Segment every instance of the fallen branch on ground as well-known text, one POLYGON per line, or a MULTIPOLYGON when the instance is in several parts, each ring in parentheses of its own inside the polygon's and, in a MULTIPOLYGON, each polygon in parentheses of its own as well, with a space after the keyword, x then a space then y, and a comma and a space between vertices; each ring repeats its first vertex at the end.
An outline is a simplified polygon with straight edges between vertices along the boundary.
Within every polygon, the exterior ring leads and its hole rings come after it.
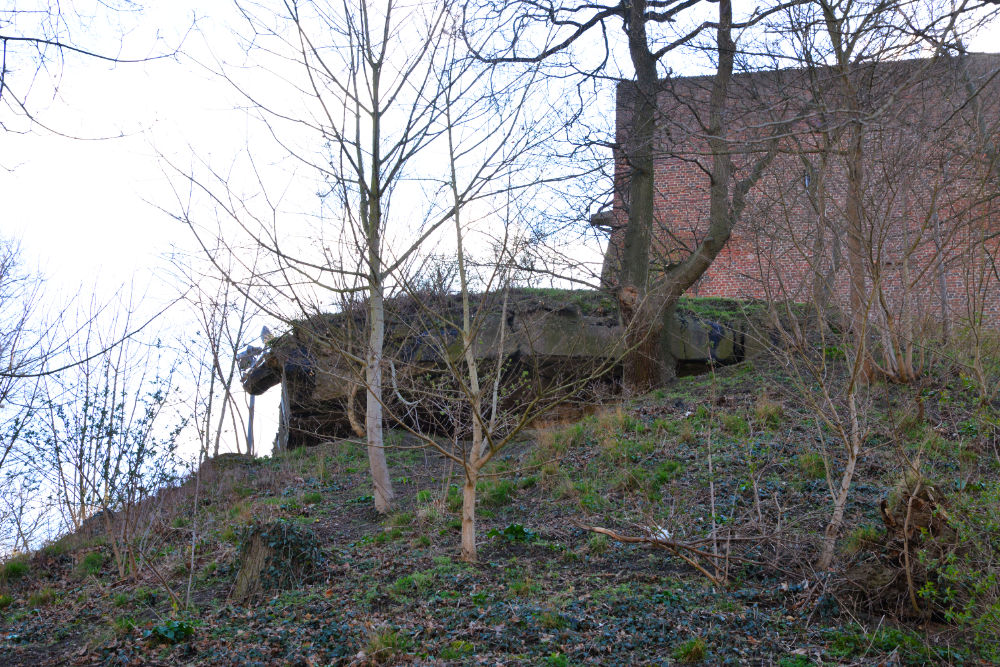
MULTIPOLYGON (((584 530, 605 535, 614 540, 624 543, 644 544, 657 548, 667 550, 693 567, 710 580, 713 584, 722 585, 726 583, 725 577, 720 577, 709 572, 699 559, 706 559, 712 562, 718 571, 726 572, 727 569, 718 567, 720 561, 725 562, 732 560, 757 565, 763 565, 759 561, 729 554, 715 554, 702 548, 701 545, 712 543, 711 537, 688 542, 679 542, 667 537, 663 530, 643 536, 634 536, 624 535, 603 527, 590 526, 571 520, 573 524, 584 530)), ((752 541, 747 538, 732 538, 741 541, 752 541)))

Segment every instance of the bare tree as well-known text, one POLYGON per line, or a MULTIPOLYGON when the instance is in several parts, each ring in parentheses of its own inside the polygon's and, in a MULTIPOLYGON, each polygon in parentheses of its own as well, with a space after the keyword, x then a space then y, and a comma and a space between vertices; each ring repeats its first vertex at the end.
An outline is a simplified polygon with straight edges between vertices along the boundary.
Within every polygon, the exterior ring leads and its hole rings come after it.
POLYGON ((792 7, 771 29, 788 35, 791 45, 781 52, 801 65, 788 85, 803 106, 802 122, 751 202, 756 227, 759 282, 773 309, 771 327, 782 339, 776 350, 792 373, 796 397, 827 427, 818 434, 827 466, 831 508, 817 562, 822 570, 832 565, 855 473, 873 427, 869 408, 883 389, 869 381, 875 373, 899 383, 917 379, 933 341, 938 340, 956 302, 947 292, 960 273, 955 263, 969 259, 968 249, 981 246, 984 228, 983 144, 969 122, 985 88, 967 87, 959 72, 974 62, 981 87, 997 69, 989 60, 947 57, 969 28, 975 28, 981 15, 965 20, 978 4, 842 3, 819 0, 792 7), (936 58, 902 59, 928 48, 937 50, 936 58))
POLYGON ((625 381, 637 389, 668 379, 673 373, 665 339, 669 332, 665 326, 679 297, 702 275, 720 253, 741 216, 749 192, 773 158, 784 126, 772 123, 756 129, 734 122, 734 115, 727 113, 732 99, 729 92, 738 55, 736 36, 786 5, 779 3, 735 21, 731 2, 721 1, 711 12, 698 13, 697 0, 642 1, 626 3, 602 3, 571 6, 547 2, 481 3, 479 19, 495 27, 497 34, 476 47, 481 56, 495 63, 541 62, 567 55, 572 47, 588 44, 597 48, 602 56, 578 62, 571 59, 568 68, 592 76, 622 77, 607 68, 613 47, 623 42, 608 35, 619 25, 635 76, 618 90, 627 100, 628 117, 625 132, 614 144, 622 173, 616 198, 625 220, 623 246, 616 282, 624 316, 640 324, 632 327, 625 381), (655 163, 665 157, 697 162, 700 155, 710 191, 709 210, 691 248, 657 273, 650 270, 650 259, 657 227, 655 163), (715 65, 701 99, 684 89, 673 105, 694 121, 693 143, 675 149, 664 127, 668 115, 660 105, 671 90, 667 59, 704 38, 707 43, 696 46, 709 52, 715 65), (747 158, 736 170, 736 155, 747 158))
POLYGON ((12 553, 26 553, 37 545, 39 536, 45 526, 47 518, 44 505, 39 502, 39 484, 36 476, 27 471, 22 470, 14 471, 8 470, 4 475, 4 484, 0 492, 0 554, 3 558, 12 553))
POLYGON ((19 245, 14 241, 0 238, 0 473, 5 472, 5 464, 23 432, 37 395, 37 379, 23 378, 39 368, 45 357, 44 339, 37 330, 34 320, 41 292, 42 280, 24 269, 19 245))
MULTIPOLYGON (((524 77, 492 77, 489 68, 461 54, 453 5, 449 1, 406 6, 391 1, 383 3, 284 3, 273 9, 243 6, 254 48, 262 58, 275 53, 288 60, 272 71, 274 78, 294 86, 302 105, 287 109, 279 100, 264 101, 237 82, 285 153, 314 177, 323 202, 318 227, 309 246, 291 244, 273 221, 283 215, 277 201, 268 201, 256 220, 245 199, 234 195, 222 173, 203 178, 185 174, 191 187, 210 197, 224 216, 267 252, 273 265, 258 274, 258 282, 284 304, 283 320, 305 320, 329 309, 354 304, 363 308, 364 318, 351 325, 358 330, 335 344, 337 354, 344 353, 345 381, 362 389, 366 397, 364 430, 374 484, 376 508, 383 513, 392 505, 393 493, 384 450, 385 300, 432 245, 460 207, 488 199, 495 190, 525 187, 532 181, 512 168, 520 156, 538 144, 541 135, 521 112, 495 113, 504 99, 521 107, 529 89, 524 77), (447 166, 446 128, 452 128, 454 154, 463 156, 462 168, 452 171, 447 166), (485 102, 484 90, 493 95, 493 107, 485 102)), ((185 201, 180 216, 202 235, 185 201)), ((543 115, 531 117, 545 127, 543 115)))
POLYGON ((26 459, 41 475, 40 483, 55 497, 65 525, 77 530, 97 514, 109 537, 120 575, 136 574, 139 560, 133 547, 140 529, 141 502, 174 475, 172 457, 183 422, 173 425, 164 424, 164 409, 172 392, 172 368, 164 365, 161 342, 130 337, 123 343, 109 345, 130 329, 131 305, 122 305, 123 316, 107 319, 85 316, 88 325, 66 353, 66 368, 44 376, 42 406, 31 425, 30 450, 26 459))
POLYGON ((123 41, 130 28, 124 26, 129 18, 141 15, 141 8, 128 0, 94 1, 80 0, 14 0, 0 9, 0 131, 26 132, 38 127, 63 135, 58 127, 47 124, 36 102, 28 97, 59 97, 66 61, 76 58, 101 62, 113 65, 141 63, 175 56, 180 48, 152 44, 141 54, 124 53, 121 42, 117 47, 109 47, 109 38, 123 41))
POLYGON ((239 378, 238 358, 244 348, 258 336, 251 330, 259 310, 249 292, 237 290, 232 281, 236 276, 236 269, 229 267, 222 276, 201 256, 188 256, 177 253, 171 257, 178 279, 178 285, 194 317, 196 330, 182 333, 183 356, 190 366, 192 421, 200 442, 200 459, 219 455, 224 433, 229 432, 238 451, 254 454, 251 414, 240 399, 241 390, 234 384, 239 378))
POLYGON ((1000 75, 1000 62, 986 68, 973 68, 963 46, 956 49, 960 57, 954 60, 957 77, 964 85, 968 101, 964 116, 969 132, 963 135, 971 140, 961 143, 957 162, 962 165, 965 200, 960 219, 964 224, 956 264, 962 279, 965 307, 958 315, 964 325, 960 333, 968 342, 965 362, 971 367, 971 374, 978 384, 981 400, 985 403, 996 397, 998 388, 994 378, 998 370, 998 360, 988 352, 996 346, 996 332, 991 330, 1000 317, 1000 306, 996 295, 1000 290, 1000 175, 1000 145, 996 141, 1000 128, 1000 114, 996 113, 997 96, 990 93, 1000 75))
MULTIPOLYGON (((907 382, 920 375, 919 349, 927 319, 936 316, 947 331, 950 301, 947 275, 966 234, 960 231, 981 207, 969 205, 981 198, 968 170, 957 166, 969 160, 961 154, 976 141, 964 117, 982 103, 982 90, 964 85, 950 60, 970 34, 997 15, 978 2, 944 3, 914 3, 883 0, 864 2, 817 0, 790 7, 770 28, 788 38, 782 54, 801 69, 798 94, 810 113, 792 151, 803 164, 815 219, 814 267, 828 294, 841 289, 848 295, 846 308, 866 379, 876 372, 893 380, 907 382), (837 283, 841 263, 848 279, 844 289, 837 283), (935 295, 941 310, 933 314, 929 295, 935 295)), ((979 80, 981 86, 990 79, 988 72, 979 80)))
MULTIPOLYGON (((500 239, 492 258, 472 262, 464 244, 460 240, 457 261, 458 293, 450 293, 447 282, 431 289, 417 285, 395 307, 405 312, 410 346, 420 351, 408 362, 397 357, 392 378, 396 397, 386 409, 419 446, 434 450, 462 471, 461 554, 464 561, 477 561, 477 488, 487 465, 522 435, 524 429, 565 402, 593 402, 595 389, 622 362, 624 328, 574 311, 557 300, 544 304, 530 292, 515 287, 519 274, 518 247, 523 241, 512 234, 500 239)), ((463 239, 469 232, 460 219, 456 221, 456 236, 463 239)))

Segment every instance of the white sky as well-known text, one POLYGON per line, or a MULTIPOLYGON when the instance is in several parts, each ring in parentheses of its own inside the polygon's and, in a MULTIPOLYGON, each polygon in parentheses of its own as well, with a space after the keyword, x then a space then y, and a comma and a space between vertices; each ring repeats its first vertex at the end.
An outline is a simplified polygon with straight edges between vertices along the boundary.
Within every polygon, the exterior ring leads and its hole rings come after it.
MULTIPOLYGON (((182 165, 190 163, 193 155, 224 168, 257 134, 239 106, 243 100, 230 88, 194 65, 191 58, 208 60, 210 47, 219 54, 235 54, 228 22, 237 20, 229 3, 173 0, 152 5, 142 17, 126 17, 134 22, 122 47, 123 56, 142 55, 178 42, 197 12, 200 31, 189 34, 183 45, 188 57, 115 67, 89 59, 70 57, 64 67, 58 97, 51 101, 41 85, 30 100, 45 123, 66 134, 91 137, 127 135, 123 138, 101 141, 73 140, 42 131, 0 133, 0 236, 21 238, 29 265, 37 265, 56 289, 68 292, 100 282, 106 289, 134 279, 141 286, 152 284, 151 299, 163 302, 170 290, 153 279, 164 270, 163 256, 173 244, 190 247, 190 233, 155 207, 171 207, 172 196, 156 153, 164 153, 182 165)), ((265 450, 271 445, 276 421, 277 391, 258 399, 258 446, 265 450)), ((969 46, 974 50, 1000 51, 1000 29, 994 29, 969 46)), ((97 50, 117 51, 119 41, 95 43, 84 34, 78 41, 97 50)), ((300 207, 307 210, 313 203, 306 201, 300 207)))

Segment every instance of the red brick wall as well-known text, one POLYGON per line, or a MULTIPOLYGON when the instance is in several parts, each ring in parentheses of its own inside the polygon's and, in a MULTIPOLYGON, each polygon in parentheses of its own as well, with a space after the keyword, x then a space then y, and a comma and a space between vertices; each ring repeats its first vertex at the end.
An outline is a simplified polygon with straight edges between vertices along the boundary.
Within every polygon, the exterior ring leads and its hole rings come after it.
MULTIPOLYGON (((1000 77, 988 76, 1000 66, 1000 56, 978 57, 966 63, 972 80, 988 82, 976 105, 969 105, 956 61, 931 64, 919 60, 872 68, 864 118, 863 244, 872 317, 940 321, 958 324, 980 308, 988 321, 1000 325, 1000 276, 990 273, 1000 248, 1000 208, 995 200, 1000 179, 986 159, 991 147, 985 142, 979 117, 988 119, 986 142, 992 141, 1000 117, 1000 77)), ((847 198, 845 159, 838 152, 847 146, 842 138, 835 142, 825 169, 818 169, 821 126, 810 112, 817 104, 812 89, 806 89, 801 72, 789 71, 741 75, 733 78, 727 122, 727 135, 733 141, 737 181, 758 157, 779 120, 790 123, 783 128, 781 151, 749 195, 746 208, 725 248, 706 273, 688 292, 696 296, 813 300, 818 285, 827 284, 833 305, 847 306, 849 287, 845 208, 847 198), (825 174, 825 196, 807 191, 805 177, 809 168, 814 187, 820 170, 825 174), (819 208, 826 212, 821 226, 819 208)), ((688 256, 708 229, 709 157, 703 131, 710 79, 678 79, 666 83, 657 103, 661 111, 656 136, 653 266, 664 266, 688 256)), ((606 258, 606 275, 611 275, 623 244, 629 169, 620 150, 616 162, 616 192, 613 207, 614 229, 606 258)), ((619 86, 618 144, 628 146, 630 97, 636 93, 629 84, 619 86)))

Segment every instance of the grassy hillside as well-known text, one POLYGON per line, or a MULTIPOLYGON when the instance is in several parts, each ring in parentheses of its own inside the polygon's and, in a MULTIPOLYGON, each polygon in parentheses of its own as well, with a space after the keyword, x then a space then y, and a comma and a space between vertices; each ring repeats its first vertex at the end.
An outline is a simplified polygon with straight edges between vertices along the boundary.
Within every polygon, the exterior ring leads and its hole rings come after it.
POLYGON ((796 385, 778 365, 761 359, 682 380, 666 389, 531 433, 494 463, 480 489, 480 563, 459 562, 459 474, 432 451, 408 448, 404 436, 394 434, 389 458, 399 499, 396 513, 382 518, 372 510, 366 456, 360 444, 343 440, 261 461, 229 455, 207 464, 180 487, 163 490, 143 510, 135 540, 140 568, 135 577, 119 577, 104 522, 0 566, 0 664, 296 664, 452 664, 773 664, 785 667, 828 664, 995 664, 999 655, 1000 465, 995 406, 980 406, 958 375, 943 369, 920 387, 890 386, 870 406, 873 428, 854 484, 834 572, 816 573, 812 567, 830 508, 827 472, 836 480, 839 462, 829 434, 795 397, 796 385), (946 530, 914 536, 910 574, 922 579, 916 614, 892 565, 899 561, 878 506, 883 499, 891 512, 904 498, 913 507, 913 463, 917 458, 923 487, 935 489, 934 516, 947 516, 946 530), (255 533, 287 560, 268 561, 255 596, 240 601, 232 591, 255 533), (709 577, 665 547, 623 542, 585 529, 584 525, 606 527, 626 537, 657 535, 727 557, 711 559, 689 551, 709 577))

